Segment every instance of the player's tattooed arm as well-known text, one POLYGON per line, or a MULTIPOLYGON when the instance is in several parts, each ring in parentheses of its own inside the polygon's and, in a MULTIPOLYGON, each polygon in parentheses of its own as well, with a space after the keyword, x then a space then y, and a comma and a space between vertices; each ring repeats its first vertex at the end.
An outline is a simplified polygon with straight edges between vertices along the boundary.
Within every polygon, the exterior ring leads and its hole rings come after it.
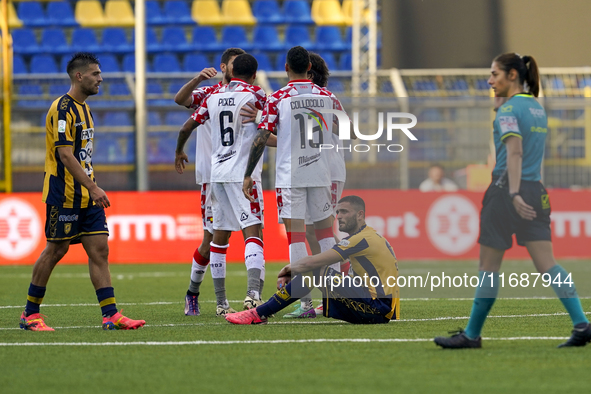
POLYGON ((250 177, 254 171, 258 162, 263 154, 267 141, 272 132, 263 128, 258 130, 257 135, 254 140, 251 148, 245 173, 245 177, 250 177))
POLYGON ((243 186, 243 194, 250 202, 256 202, 252 196, 253 183, 252 175, 264 151, 268 139, 271 133, 268 129, 260 128, 252 144, 244 177, 243 186))

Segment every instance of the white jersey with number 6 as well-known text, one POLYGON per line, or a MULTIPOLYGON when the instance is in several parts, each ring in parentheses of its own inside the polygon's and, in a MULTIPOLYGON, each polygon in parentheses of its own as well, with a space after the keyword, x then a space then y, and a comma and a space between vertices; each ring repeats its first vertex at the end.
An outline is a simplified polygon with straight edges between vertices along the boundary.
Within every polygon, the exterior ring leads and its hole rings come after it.
POLYGON ((319 149, 321 144, 332 144, 333 115, 322 114, 324 109, 337 109, 335 103, 336 97, 329 91, 318 86, 307 80, 293 80, 288 85, 271 95, 265 106, 259 127, 270 131, 277 135, 276 188, 321 187, 329 187, 331 183, 331 177, 327 154, 319 149))
MULTIPOLYGON (((259 87, 248 84, 242 80, 232 79, 230 83, 215 90, 193 115, 193 119, 201 125, 210 118, 211 126, 212 154, 211 159, 211 182, 225 183, 230 182, 243 182, 251 146, 257 134, 255 123, 242 124, 242 117, 239 110, 248 103, 252 103, 259 109, 263 109, 266 101, 265 92, 259 87)), ((252 175, 254 181, 261 181, 262 165, 262 157, 252 175)))

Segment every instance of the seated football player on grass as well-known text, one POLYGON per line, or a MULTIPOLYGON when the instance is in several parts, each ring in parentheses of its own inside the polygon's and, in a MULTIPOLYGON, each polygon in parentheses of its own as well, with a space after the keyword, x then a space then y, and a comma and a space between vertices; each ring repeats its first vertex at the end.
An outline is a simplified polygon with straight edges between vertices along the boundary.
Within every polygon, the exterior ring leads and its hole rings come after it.
POLYGON ((234 324, 265 324, 268 317, 287 307, 303 296, 309 293, 312 287, 319 287, 323 296, 323 315, 357 324, 372 324, 385 323, 400 317, 399 289, 397 285, 398 270, 396 257, 388 241, 365 224, 365 202, 358 196, 346 196, 339 200, 336 211, 339 230, 350 235, 331 249, 316 255, 306 257, 284 267, 279 274, 278 286, 279 290, 264 304, 250 310, 226 315, 226 320, 234 324), (350 259, 353 270, 353 277, 346 276, 329 266, 348 258, 350 259))

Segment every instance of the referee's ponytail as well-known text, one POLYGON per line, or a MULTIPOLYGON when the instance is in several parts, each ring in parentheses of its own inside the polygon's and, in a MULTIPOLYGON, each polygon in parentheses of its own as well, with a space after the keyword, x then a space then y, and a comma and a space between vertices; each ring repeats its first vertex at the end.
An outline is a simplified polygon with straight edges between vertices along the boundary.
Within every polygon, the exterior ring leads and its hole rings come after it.
POLYGON ((523 56, 522 58, 526 68, 525 81, 527 84, 530 93, 537 97, 538 97, 540 88, 539 70, 537 64, 536 60, 531 56, 523 56))
POLYGON ((539 71, 536 60, 531 56, 523 56, 523 57, 516 53, 507 53, 497 56, 494 60, 503 71, 509 73, 511 69, 515 69, 519 76, 520 84, 527 84, 528 92, 538 98, 540 89, 539 71))

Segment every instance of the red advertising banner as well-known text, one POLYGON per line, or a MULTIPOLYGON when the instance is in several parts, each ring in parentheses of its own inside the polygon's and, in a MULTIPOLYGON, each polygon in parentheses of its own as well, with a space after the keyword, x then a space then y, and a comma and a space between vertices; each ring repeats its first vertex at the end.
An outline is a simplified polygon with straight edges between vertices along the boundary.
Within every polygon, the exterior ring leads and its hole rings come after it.
MULTIPOLYGON (((357 194, 366 201, 367 223, 390 241, 399 260, 438 259, 478 259, 479 213, 483 194, 466 192, 452 193, 423 193, 419 191, 375 190, 347 190, 344 194, 357 194)), ((110 263, 189 263, 196 247, 201 243, 203 230, 200 215, 200 192, 110 192, 111 207, 106 210, 110 233, 110 263)), ((40 193, 16 193, 12 194, 0 194, 0 265, 17 264, 33 264, 46 244, 44 232, 45 210, 40 193)), ((587 246, 591 239, 591 191, 552 190, 550 194, 554 251, 557 258, 591 258, 591 249, 587 246)), ((266 201, 264 238, 265 246, 266 261, 288 261, 288 247, 284 226, 278 224, 274 191, 263 194, 266 201)), ((243 262, 244 246, 242 235, 236 232, 231 238, 227 261, 243 262)), ((63 263, 85 263, 87 258, 81 245, 72 245, 63 263)), ((506 258, 528 258, 525 248, 515 247, 506 253, 506 258)))

